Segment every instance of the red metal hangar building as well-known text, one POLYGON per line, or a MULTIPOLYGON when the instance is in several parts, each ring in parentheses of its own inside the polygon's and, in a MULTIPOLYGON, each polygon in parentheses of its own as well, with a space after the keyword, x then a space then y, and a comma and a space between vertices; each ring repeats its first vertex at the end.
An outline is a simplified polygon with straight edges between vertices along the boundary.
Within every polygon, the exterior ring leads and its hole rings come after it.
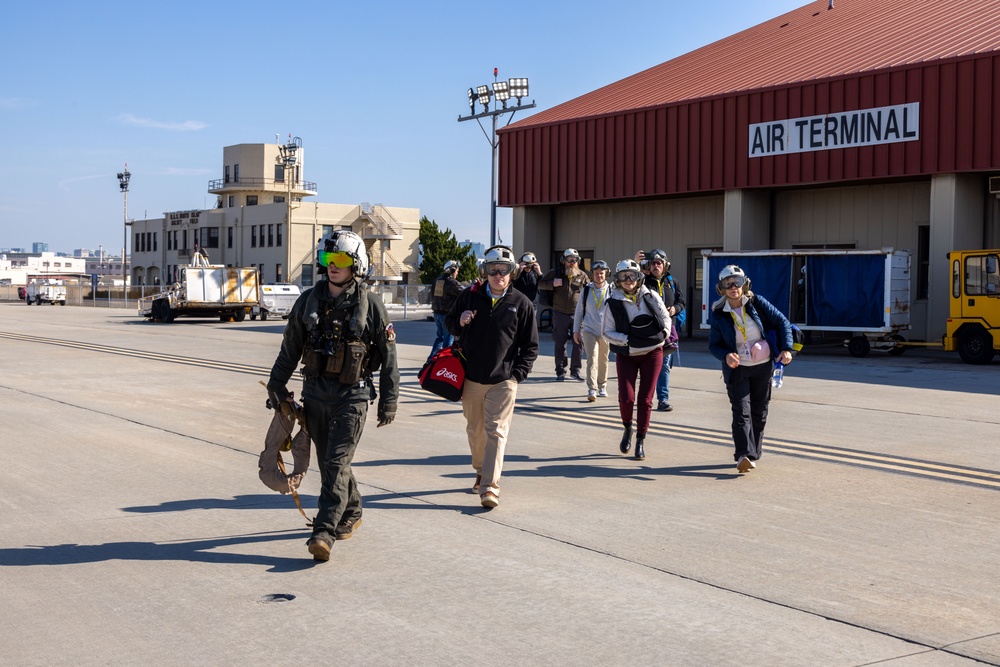
POLYGON ((990 175, 1000 175, 1000 3, 992 0, 821 0, 512 124, 500 132, 499 204, 513 208, 515 250, 531 250, 552 261, 566 247, 576 248, 587 258, 616 262, 641 248, 664 247, 692 305, 700 303, 700 249, 753 250, 780 248, 893 248, 912 251, 911 339, 939 339, 948 315, 948 251, 1000 246, 998 196, 989 189, 990 175))

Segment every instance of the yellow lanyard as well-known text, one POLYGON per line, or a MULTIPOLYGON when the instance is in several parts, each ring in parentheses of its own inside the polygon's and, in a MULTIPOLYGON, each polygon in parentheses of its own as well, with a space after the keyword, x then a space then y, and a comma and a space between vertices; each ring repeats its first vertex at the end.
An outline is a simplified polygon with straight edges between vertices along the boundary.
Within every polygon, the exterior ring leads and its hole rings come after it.
POLYGON ((596 289, 596 288, 592 290, 593 294, 593 298, 595 305, 598 310, 601 308, 606 295, 607 286, 600 290, 596 289))
POLYGON ((745 310, 745 306, 741 306, 741 316, 743 320, 743 325, 740 321, 736 316, 735 311, 730 311, 736 327, 740 332, 743 336, 745 344, 747 342, 746 327, 745 323, 746 315, 745 310))

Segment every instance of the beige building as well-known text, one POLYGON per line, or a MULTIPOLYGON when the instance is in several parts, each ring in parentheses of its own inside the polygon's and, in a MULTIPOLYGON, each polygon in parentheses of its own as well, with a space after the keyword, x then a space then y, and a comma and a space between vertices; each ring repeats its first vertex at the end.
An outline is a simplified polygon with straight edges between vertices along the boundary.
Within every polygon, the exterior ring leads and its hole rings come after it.
POLYGON ((290 282, 310 287, 314 282, 315 250, 317 241, 325 232, 345 228, 362 236, 373 262, 373 280, 383 283, 417 283, 419 209, 390 207, 379 204, 329 204, 302 200, 317 195, 317 184, 304 180, 304 154, 299 139, 285 144, 242 144, 224 147, 222 178, 210 180, 207 191, 218 196, 214 209, 166 212, 162 217, 132 222, 131 283, 135 285, 174 281, 180 267, 188 264, 195 249, 204 250, 212 264, 258 268, 262 283, 290 282))

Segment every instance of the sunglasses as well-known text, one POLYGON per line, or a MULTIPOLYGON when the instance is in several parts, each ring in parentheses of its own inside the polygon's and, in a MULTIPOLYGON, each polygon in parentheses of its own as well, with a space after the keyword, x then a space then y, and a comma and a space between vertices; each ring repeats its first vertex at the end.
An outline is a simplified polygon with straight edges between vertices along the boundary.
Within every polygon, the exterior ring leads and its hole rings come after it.
POLYGON ((725 290, 742 287, 745 283, 744 279, 740 278, 735 278, 727 281, 723 284, 724 291, 725 290))
POLYGON ((622 271, 617 274, 617 278, 619 282, 636 282, 638 279, 638 273, 634 271, 622 271))
POLYGON ((353 266, 354 260, 352 256, 346 252, 340 251, 328 252, 330 251, 320 251, 318 254, 318 261, 321 266, 328 267, 332 265, 338 268, 345 268, 353 266))
POLYGON ((513 266, 507 263, 494 263, 485 265, 485 273, 489 276, 507 276, 512 272, 513 266))

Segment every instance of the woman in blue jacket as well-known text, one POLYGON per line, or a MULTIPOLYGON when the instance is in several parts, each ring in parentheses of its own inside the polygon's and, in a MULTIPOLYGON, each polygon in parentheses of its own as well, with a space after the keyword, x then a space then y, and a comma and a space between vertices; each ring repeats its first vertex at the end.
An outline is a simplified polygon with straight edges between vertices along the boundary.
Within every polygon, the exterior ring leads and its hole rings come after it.
POLYGON ((729 264, 721 270, 716 288, 721 297, 713 306, 709 346, 710 352, 722 362, 723 375, 733 412, 732 429, 738 473, 745 473, 755 468, 762 453, 763 434, 771 395, 771 378, 775 360, 787 365, 792 359, 793 342, 791 326, 787 318, 770 303, 750 290, 751 283, 741 268, 729 264), (773 330, 778 351, 770 349, 766 335, 773 330))

